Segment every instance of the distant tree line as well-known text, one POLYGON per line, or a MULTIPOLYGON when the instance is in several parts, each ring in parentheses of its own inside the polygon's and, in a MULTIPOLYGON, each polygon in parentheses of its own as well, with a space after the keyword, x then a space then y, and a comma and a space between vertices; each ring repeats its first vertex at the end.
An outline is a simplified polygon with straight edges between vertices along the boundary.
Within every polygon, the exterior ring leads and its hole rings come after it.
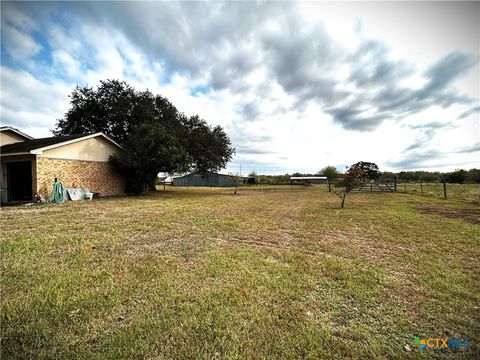
MULTIPOLYGON (((399 180, 404 181, 411 181, 438 182, 446 181, 448 183, 480 183, 480 169, 475 168, 470 170, 458 169, 452 172, 435 172, 423 171, 379 172, 379 178, 391 180, 395 177, 399 180)), ((290 184, 290 177, 315 176, 325 176, 333 180, 336 176, 342 174, 332 166, 328 166, 316 173, 302 173, 296 172, 291 174, 287 173, 282 175, 256 175, 257 180, 260 184, 285 185, 290 184)))
POLYGON ((406 181, 414 181, 435 182, 460 183, 458 184, 467 183, 480 183, 480 169, 474 168, 469 170, 457 169, 452 172, 445 172, 413 171, 403 171, 395 173, 391 172, 382 172, 382 178, 393 178, 395 175, 399 180, 406 181))

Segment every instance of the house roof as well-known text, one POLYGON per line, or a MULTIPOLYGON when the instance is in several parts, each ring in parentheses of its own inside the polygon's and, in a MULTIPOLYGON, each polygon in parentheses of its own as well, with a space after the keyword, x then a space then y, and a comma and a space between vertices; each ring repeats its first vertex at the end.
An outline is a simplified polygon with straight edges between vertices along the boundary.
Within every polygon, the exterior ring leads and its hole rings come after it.
POLYGON ((34 138, 30 136, 13 127, 9 126, 1 126, 0 128, 0 132, 6 131, 10 131, 15 133, 27 139, 32 139, 34 138))
POLYGON ((120 148, 122 147, 107 136, 100 132, 101 133, 89 134, 81 134, 64 136, 60 136, 27 140, 26 141, 5 145, 0 147, 0 155, 9 155, 32 154, 41 154, 43 151, 73 143, 79 141, 95 137, 100 136, 120 148))

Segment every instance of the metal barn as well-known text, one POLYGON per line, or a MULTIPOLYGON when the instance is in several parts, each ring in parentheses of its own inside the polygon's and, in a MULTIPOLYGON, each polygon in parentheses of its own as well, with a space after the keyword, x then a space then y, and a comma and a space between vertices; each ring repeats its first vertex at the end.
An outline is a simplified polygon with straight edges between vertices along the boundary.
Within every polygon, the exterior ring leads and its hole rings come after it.
POLYGON ((235 186, 235 177, 230 175, 220 174, 212 172, 208 172, 204 174, 199 172, 195 172, 181 176, 173 177, 172 182, 172 186, 211 186, 215 187, 230 186, 235 186))
POLYGON ((298 185, 321 184, 325 184, 328 182, 327 177, 319 176, 306 176, 302 177, 291 177, 289 182, 293 185, 298 185))

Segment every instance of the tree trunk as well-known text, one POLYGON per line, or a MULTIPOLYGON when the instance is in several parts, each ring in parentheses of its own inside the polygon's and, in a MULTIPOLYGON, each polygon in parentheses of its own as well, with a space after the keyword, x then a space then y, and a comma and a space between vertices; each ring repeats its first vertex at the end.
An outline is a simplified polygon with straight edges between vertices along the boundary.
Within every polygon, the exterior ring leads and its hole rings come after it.
POLYGON ((329 179, 327 179, 328 183, 328 191, 331 192, 331 184, 329 179))
POLYGON ((341 203, 341 207, 343 210, 345 201, 345 196, 344 196, 340 199, 342 200, 341 203))

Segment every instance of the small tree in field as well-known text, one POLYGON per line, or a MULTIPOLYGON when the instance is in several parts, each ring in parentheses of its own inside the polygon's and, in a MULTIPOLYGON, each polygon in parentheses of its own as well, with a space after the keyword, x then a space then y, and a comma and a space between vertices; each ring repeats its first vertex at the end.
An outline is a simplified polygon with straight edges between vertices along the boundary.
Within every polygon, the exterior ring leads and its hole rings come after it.
POLYGON ((243 182, 243 177, 238 173, 230 173, 229 175, 233 180, 234 189, 234 193, 232 194, 236 195, 237 194, 239 185, 243 182))
POLYGON ((319 175, 327 177, 329 192, 331 192, 331 185, 339 175, 339 174, 335 167, 333 166, 326 166, 326 167, 319 171, 319 175))
POLYGON ((344 175, 336 178, 334 181, 332 189, 335 194, 341 199, 341 203, 340 207, 344 209, 345 201, 347 196, 353 189, 356 185, 364 181, 365 177, 364 171, 358 167, 350 167, 344 175))

